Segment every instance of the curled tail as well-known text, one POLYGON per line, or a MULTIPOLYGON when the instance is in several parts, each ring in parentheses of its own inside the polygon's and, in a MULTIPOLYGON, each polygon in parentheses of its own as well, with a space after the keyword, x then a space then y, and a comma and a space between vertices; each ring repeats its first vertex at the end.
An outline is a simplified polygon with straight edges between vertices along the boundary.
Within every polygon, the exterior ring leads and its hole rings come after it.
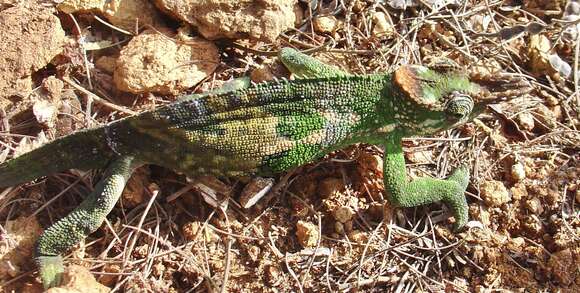
POLYGON ((0 187, 6 187, 30 181, 39 177, 45 176, 72 168, 85 169, 103 168, 115 155, 108 146, 107 143, 104 128, 97 128, 82 131, 60 138, 56 140, 15 158, 0 164, 0 187))

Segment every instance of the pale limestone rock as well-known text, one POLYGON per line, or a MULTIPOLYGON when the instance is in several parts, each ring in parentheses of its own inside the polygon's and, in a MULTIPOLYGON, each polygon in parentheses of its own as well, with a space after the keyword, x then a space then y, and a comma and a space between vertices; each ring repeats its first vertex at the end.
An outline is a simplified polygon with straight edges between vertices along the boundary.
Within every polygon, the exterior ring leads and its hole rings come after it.
POLYGON ((148 31, 141 34, 132 39, 122 50, 120 56, 117 60, 114 75, 114 81, 119 90, 135 93, 153 92, 161 94, 177 94, 185 89, 193 87, 215 70, 219 61, 219 55, 216 47, 213 43, 198 37, 180 40, 175 40, 155 32, 148 31))
POLYGON ((260 1, 246 0, 212 0, 206 1, 184 0, 155 0, 158 7, 175 18, 186 22, 196 27, 203 36, 208 39, 231 38, 248 38, 273 42, 280 33, 293 26, 296 20, 295 7, 297 0, 264 0, 260 1))
POLYGON ((107 0, 63 0, 57 7, 58 10, 68 13, 86 13, 97 12, 103 15, 115 26, 133 32, 137 26, 141 27, 145 25, 150 25, 156 28, 163 25, 161 15, 152 2, 145 0, 117 0, 113 1, 107 0))
POLYGON ((6 98, 13 96, 28 96, 32 88, 31 75, 48 64, 55 56, 61 53, 67 41, 59 20, 49 9, 42 9, 30 7, 11 7, 0 12, 0 68, 0 107, 10 112, 12 108, 12 101, 6 98))

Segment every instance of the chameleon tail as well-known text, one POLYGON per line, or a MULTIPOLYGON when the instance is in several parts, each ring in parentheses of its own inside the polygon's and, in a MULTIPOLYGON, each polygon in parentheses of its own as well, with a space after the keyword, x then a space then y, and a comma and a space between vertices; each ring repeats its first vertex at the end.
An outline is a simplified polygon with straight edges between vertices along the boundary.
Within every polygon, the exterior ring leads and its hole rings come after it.
POLYGON ((31 181, 37 178, 73 168, 82 169, 86 169, 103 168, 115 155, 108 146, 104 130, 102 128, 82 131, 57 139, 53 143, 47 144, 20 156, 16 158, 0 164, 0 187, 10 186, 31 181))

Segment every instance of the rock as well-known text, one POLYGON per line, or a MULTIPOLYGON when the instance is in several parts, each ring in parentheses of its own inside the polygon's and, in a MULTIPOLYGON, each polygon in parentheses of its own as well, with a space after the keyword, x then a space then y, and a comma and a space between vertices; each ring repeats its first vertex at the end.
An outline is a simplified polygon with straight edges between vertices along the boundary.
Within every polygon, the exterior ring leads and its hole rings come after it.
POLYGON ((247 37, 258 40, 273 42, 279 34, 294 25, 296 17, 294 10, 297 0, 263 0, 259 1, 245 0, 211 0, 205 1, 185 0, 155 0, 156 5, 174 18, 184 21, 196 27, 203 36, 208 39, 231 38, 242 38, 247 37))
POLYGON ((29 257, 33 254, 33 248, 36 241, 43 231, 35 217, 21 217, 14 220, 10 220, 5 223, 2 238, 5 240, 0 242, 0 284, 24 272, 20 268, 33 260, 29 257))
POLYGON ((542 214, 544 210, 541 202, 537 197, 533 197, 528 200, 525 203, 526 206, 531 213, 538 215, 542 214))
POLYGON ((517 119, 521 128, 524 130, 530 131, 534 128, 535 124, 533 115, 531 113, 527 112, 523 112, 523 113, 518 114, 517 119))
POLYGON ((557 122, 556 118, 551 110, 543 104, 539 103, 541 104, 537 104, 533 111, 534 116, 542 126, 543 127, 549 129, 547 130, 552 130, 557 127, 557 122))
POLYGON ((313 26, 315 31, 319 33, 327 33, 327 34, 335 32, 339 25, 339 21, 333 16, 318 16, 313 19, 313 26))
POLYGON ((524 165, 521 163, 515 163, 511 168, 511 176, 514 181, 520 181, 526 178, 526 173, 524 165))
POLYGON ((367 209, 366 214, 369 218, 371 220, 379 222, 383 219, 383 214, 384 204, 379 202, 372 202, 367 209))
POLYGON ((382 173, 383 169, 383 158, 381 155, 373 154, 366 152, 361 152, 361 153, 357 159, 361 167, 362 168, 366 170, 371 170, 370 171, 382 173))
POLYGON ((102 284, 108 287, 114 287, 117 280, 119 274, 123 273, 123 271, 120 265, 116 264, 106 263, 103 268, 103 272, 107 273, 108 274, 103 274, 98 277, 98 281, 102 284))
POLYGON ((61 96, 64 84, 61 80, 53 76, 49 76, 42 81, 41 91, 35 91, 35 93, 31 95, 33 102, 32 108, 33 114, 39 124, 43 125, 46 129, 54 129, 57 122, 57 114, 60 114, 59 109, 61 105, 61 96))
POLYGON ((483 182, 480 188, 481 195, 484 200, 489 206, 494 207, 502 206, 501 205, 510 201, 510 197, 508 192, 506 188, 503 183, 499 181, 492 180, 483 182))
POLYGON ((334 225, 334 229, 336 233, 340 235, 345 233, 344 224, 340 222, 335 222, 334 225))
POLYGON ((283 272, 281 271, 279 267, 272 264, 268 264, 265 270, 265 273, 266 281, 269 286, 274 287, 279 284, 280 280, 281 280, 283 272))
POLYGON ((200 194, 205 202, 209 205, 215 208, 219 208, 225 210, 227 209, 229 201, 228 199, 231 191, 231 187, 221 181, 213 176, 199 176, 194 179, 193 184, 194 189, 200 194))
POLYGON ((552 46, 550 41, 545 35, 541 35, 530 36, 530 40, 528 46, 528 55, 530 59, 530 67, 534 72, 534 73, 539 75, 546 72, 551 69, 548 58, 551 47, 552 46))
POLYGON ((559 100, 557 98, 550 94, 547 94, 546 100, 546 104, 550 107, 555 107, 553 106, 559 105, 559 100))
POLYGON ((345 223, 350 220, 351 220, 354 214, 354 212, 350 207, 346 206, 343 206, 333 211, 333 215, 336 220, 341 223, 345 223))
POLYGON ((306 204, 302 201, 295 198, 291 198, 290 201, 292 215, 298 218, 303 218, 307 217, 310 211, 310 210, 307 204, 306 204))
POLYGON ((530 235, 535 235, 536 237, 544 233, 544 229, 543 225, 542 220, 538 218, 539 217, 535 215, 531 215, 523 219, 521 226, 524 233, 528 233, 530 235))
POLYGON ((58 106, 46 100, 39 100, 34 102, 32 109, 37 122, 49 128, 54 128, 55 121, 57 114, 58 106))
POLYGON ((428 149, 419 149, 421 150, 417 150, 406 153, 406 158, 411 162, 417 164, 428 164, 433 162, 433 154, 432 150, 428 149))
POLYGON ((353 223, 352 221, 348 221, 343 224, 344 226, 344 228, 345 232, 349 232, 353 231, 353 223))
POLYGON ((274 179, 270 178, 257 177, 253 179, 245 186, 240 195, 239 200, 240 205, 245 209, 247 209, 251 207, 265 195, 269 192, 274 185, 274 179))
POLYGON ((527 190, 525 184, 521 183, 516 183, 511 189, 510 187, 510 191, 514 200, 520 200, 523 198, 528 196, 527 190))
POLYGON ((363 231, 357 230, 352 230, 348 235, 349 240, 359 244, 365 244, 368 240, 368 233, 363 231))
MULTIPOLYGON (((14 105, 7 97, 28 95, 32 89, 31 75, 48 64, 54 57, 61 53, 67 40, 59 20, 50 9, 26 8, 17 6, 0 11, 0 67, 0 109, 5 109, 9 116, 14 105)), ((29 105, 22 108, 29 108, 29 105)))
POLYGON ((389 15, 383 12, 375 12, 372 17, 372 19, 374 26, 372 30, 372 34, 376 37, 380 37, 389 36, 393 34, 395 30, 392 24, 392 20, 391 20, 389 15))
POLYGON ((58 287, 47 290, 46 293, 90 293, 103 293, 110 292, 110 288, 98 283, 94 277, 87 268, 77 265, 73 265, 66 267, 62 277, 62 285, 58 287))
POLYGON ((197 84, 215 70, 219 61, 219 55, 216 47, 213 43, 198 37, 189 39, 175 40, 157 33, 149 31, 141 34, 132 39, 121 51, 120 56, 117 60, 114 75, 115 83, 119 90, 135 93, 153 92, 161 94, 176 94, 197 84))
POLYGON ((42 81, 42 88, 46 94, 48 98, 50 98, 52 101, 60 99, 64 86, 64 85, 63 81, 53 76, 49 76, 42 81))
POLYGON ((310 247, 316 247, 319 238, 318 227, 312 223, 304 221, 298 221, 296 226, 297 228, 296 235, 300 244, 305 248, 310 247))
POLYGON ((215 243, 221 239, 211 228, 205 226, 203 222, 192 221, 194 222, 185 223, 182 227, 182 232, 186 240, 191 241, 196 241, 200 238, 197 237, 204 237, 204 241, 208 243, 215 243))
POLYGON ((508 243, 509 248, 513 251, 516 252, 521 252, 525 247, 525 239, 522 237, 514 237, 516 238, 512 238, 508 243))
POLYGON ((145 0, 119 0, 115 1, 105 0, 65 0, 57 5, 57 9, 66 13, 92 13, 97 12, 105 16, 113 25, 131 32, 134 32, 137 26, 142 27, 146 24, 157 28, 164 25, 162 19, 161 15, 151 1, 145 0))
POLYGON ((287 78, 291 75, 288 70, 283 63, 278 60, 274 62, 266 62, 262 63, 259 67, 255 69, 250 72, 250 80, 256 83, 271 81, 281 77, 287 78))
POLYGON ((260 67, 255 69, 251 71, 250 76, 252 81, 256 83, 257 83, 274 80, 276 76, 275 76, 270 67, 266 66, 262 66, 260 67))

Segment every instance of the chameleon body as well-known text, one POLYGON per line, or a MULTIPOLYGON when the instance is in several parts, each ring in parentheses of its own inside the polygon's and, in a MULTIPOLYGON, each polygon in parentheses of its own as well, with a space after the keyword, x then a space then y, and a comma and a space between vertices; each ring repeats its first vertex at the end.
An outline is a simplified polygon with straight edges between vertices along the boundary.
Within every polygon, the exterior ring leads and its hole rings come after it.
POLYGON ((48 288, 57 284, 63 270, 61 254, 99 227, 116 202, 133 170, 143 164, 156 164, 193 176, 209 174, 219 176, 269 176, 315 160, 334 150, 359 142, 363 142, 385 146, 384 167, 384 181, 391 202, 396 206, 411 207, 442 200, 451 208, 455 217, 455 227, 460 228, 468 220, 466 199, 463 195, 469 180, 468 168, 460 167, 448 179, 420 178, 410 181, 405 174, 405 164, 401 143, 403 137, 430 134, 464 123, 479 113, 487 104, 522 92, 523 83, 505 79, 475 83, 465 74, 441 74, 421 66, 403 66, 392 73, 365 75, 351 75, 324 64, 292 49, 285 48, 280 51, 280 58, 298 79, 281 80, 253 85, 240 85, 207 93, 188 96, 174 103, 108 124, 102 127, 74 133, 0 165, 0 187, 23 183, 42 176, 72 168, 88 169, 106 168, 103 179, 79 207, 47 229, 39 239, 36 248, 36 256, 44 285, 48 288))

